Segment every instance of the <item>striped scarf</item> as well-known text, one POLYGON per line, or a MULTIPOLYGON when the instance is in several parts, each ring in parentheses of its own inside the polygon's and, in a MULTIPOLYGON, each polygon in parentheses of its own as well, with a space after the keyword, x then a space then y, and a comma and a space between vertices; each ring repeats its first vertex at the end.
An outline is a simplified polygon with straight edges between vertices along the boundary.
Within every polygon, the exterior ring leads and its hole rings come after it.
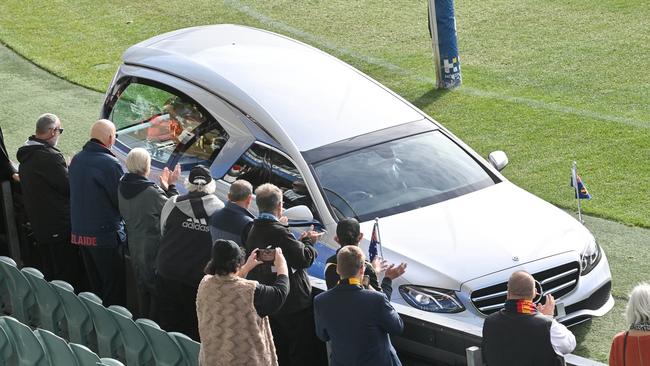
POLYGON ((650 322, 640 322, 642 323, 638 323, 631 325, 630 329, 633 330, 646 331, 650 331, 650 322))
POLYGON ((507 312, 523 314, 536 314, 537 310, 535 304, 531 300, 519 299, 517 300, 506 300, 505 309, 507 312))

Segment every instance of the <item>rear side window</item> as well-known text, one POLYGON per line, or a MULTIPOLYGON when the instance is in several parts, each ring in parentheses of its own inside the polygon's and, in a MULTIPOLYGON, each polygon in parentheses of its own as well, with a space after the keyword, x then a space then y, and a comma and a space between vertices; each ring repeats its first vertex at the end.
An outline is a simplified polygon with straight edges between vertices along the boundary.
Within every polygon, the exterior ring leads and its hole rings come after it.
POLYGON ((231 182, 237 179, 244 179, 251 183, 254 189, 265 183, 271 183, 283 190, 291 189, 294 181, 302 181, 302 178, 298 170, 290 160, 275 151, 254 143, 239 159, 231 168, 224 178, 224 180, 231 182))
POLYGON ((129 150, 139 146, 148 150, 154 162, 165 164, 180 163, 184 165, 210 164, 227 141, 228 135, 215 119, 197 103, 190 98, 175 90, 159 84, 139 81, 130 83, 120 92, 109 117, 115 124, 118 131, 118 142, 129 150))
POLYGON ((283 200, 284 208, 288 208, 300 205, 304 205, 310 208, 315 217, 318 217, 317 213, 310 194, 300 172, 292 162, 282 154, 259 144, 254 144, 246 151, 224 176, 224 180, 231 183, 239 179, 244 179, 251 183, 254 190, 259 186, 265 183, 271 183, 279 187, 283 192, 283 200))

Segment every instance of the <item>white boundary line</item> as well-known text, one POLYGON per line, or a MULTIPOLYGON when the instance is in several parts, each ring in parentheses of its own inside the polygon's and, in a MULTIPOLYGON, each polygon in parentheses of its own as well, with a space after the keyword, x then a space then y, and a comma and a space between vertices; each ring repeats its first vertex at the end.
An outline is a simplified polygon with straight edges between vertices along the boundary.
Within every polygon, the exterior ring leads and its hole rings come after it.
MULTIPOLYGON (((435 85, 435 79, 420 75, 410 70, 403 68, 379 58, 372 57, 337 45, 332 42, 279 21, 273 19, 264 14, 237 0, 223 0, 224 4, 264 24, 281 31, 296 36, 309 43, 364 62, 404 76, 416 81, 435 85)), ((533 99, 513 96, 466 86, 462 86, 454 91, 477 97, 493 99, 512 103, 525 105, 532 108, 545 110, 608 122, 618 123, 641 128, 650 128, 650 121, 644 121, 618 116, 609 115, 565 106, 533 99)))

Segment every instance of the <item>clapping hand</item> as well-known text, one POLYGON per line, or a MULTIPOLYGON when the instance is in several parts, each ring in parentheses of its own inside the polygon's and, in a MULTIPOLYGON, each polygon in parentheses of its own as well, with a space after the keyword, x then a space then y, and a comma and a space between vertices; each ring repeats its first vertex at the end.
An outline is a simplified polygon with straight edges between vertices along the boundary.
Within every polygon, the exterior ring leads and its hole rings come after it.
POLYGON ((387 261, 378 256, 375 256, 371 263, 372 267, 377 274, 378 274, 385 271, 389 266, 387 261))
POLYGON ((392 280, 399 277, 405 273, 407 267, 407 263, 400 263, 399 265, 391 264, 386 268, 385 273, 385 277, 386 277, 392 280))
POLYGON ((172 172, 166 166, 163 170, 160 176, 160 182, 161 188, 166 191, 169 189, 169 186, 175 184, 179 178, 181 173, 181 169, 179 164, 177 164, 172 172))
POLYGON ((180 164, 176 164, 175 168, 174 169, 169 178, 168 184, 170 185, 177 184, 175 183, 179 180, 181 173, 181 169, 180 164))
POLYGON ((313 230, 315 226, 311 225, 309 230, 306 231, 302 233, 299 240, 303 240, 304 238, 308 238, 311 242, 312 243, 316 243, 318 239, 319 238, 325 233, 323 232, 318 232, 313 230))
POLYGON ((278 220, 281 224, 285 226, 289 224, 288 223, 289 220, 287 216, 281 216, 278 220))

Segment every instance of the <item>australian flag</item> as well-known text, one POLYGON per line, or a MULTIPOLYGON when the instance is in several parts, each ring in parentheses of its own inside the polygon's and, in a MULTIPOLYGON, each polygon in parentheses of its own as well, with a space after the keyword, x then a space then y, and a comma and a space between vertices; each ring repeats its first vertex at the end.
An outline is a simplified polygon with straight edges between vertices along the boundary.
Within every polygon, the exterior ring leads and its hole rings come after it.
POLYGON ((579 199, 590 199, 592 198, 587 189, 580 176, 574 171, 572 175, 571 186, 575 188, 577 184, 576 194, 576 198, 579 199))
POLYGON ((379 240, 379 232, 378 221, 375 221, 375 224, 374 224, 368 251, 368 258, 371 263, 374 259, 379 253, 380 248, 381 244, 379 240))

